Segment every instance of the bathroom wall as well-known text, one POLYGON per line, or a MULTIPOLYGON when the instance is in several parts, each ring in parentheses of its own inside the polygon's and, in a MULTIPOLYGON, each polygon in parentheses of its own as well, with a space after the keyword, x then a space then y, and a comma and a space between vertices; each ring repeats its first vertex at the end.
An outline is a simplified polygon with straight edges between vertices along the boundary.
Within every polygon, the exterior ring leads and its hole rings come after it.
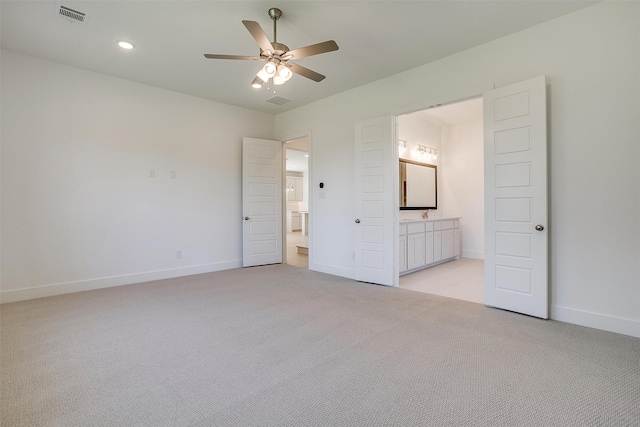
POLYGON ((481 119, 470 122, 448 125, 443 128, 443 136, 441 161, 442 177, 442 216, 462 216, 462 257, 484 259, 484 164, 483 141, 483 123, 481 119))

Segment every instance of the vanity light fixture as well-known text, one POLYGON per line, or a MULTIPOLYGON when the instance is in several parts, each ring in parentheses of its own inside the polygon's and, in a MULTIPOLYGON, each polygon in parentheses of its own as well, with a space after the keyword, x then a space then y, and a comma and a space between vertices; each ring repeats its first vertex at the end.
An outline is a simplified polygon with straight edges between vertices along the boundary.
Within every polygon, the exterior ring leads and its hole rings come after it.
POLYGON ((437 150, 434 148, 419 144, 417 144, 415 150, 415 155, 426 160, 431 161, 435 161, 437 158, 437 150))
POLYGON ((135 47, 132 43, 122 40, 121 40, 117 42, 117 45, 123 49, 127 50, 131 50, 135 47))
POLYGON ((415 150, 416 154, 420 157, 425 157, 427 154, 427 147, 423 145, 419 144, 417 144, 415 150))

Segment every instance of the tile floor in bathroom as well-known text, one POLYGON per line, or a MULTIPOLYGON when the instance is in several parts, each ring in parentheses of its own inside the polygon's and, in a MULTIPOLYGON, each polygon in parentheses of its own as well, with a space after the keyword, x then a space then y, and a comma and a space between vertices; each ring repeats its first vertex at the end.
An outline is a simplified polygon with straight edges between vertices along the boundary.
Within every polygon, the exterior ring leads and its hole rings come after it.
POLYGON ((401 288, 453 298, 483 304, 484 302, 483 290, 484 280, 484 260, 465 258, 460 258, 460 259, 448 262, 412 273, 401 276, 399 283, 401 288))

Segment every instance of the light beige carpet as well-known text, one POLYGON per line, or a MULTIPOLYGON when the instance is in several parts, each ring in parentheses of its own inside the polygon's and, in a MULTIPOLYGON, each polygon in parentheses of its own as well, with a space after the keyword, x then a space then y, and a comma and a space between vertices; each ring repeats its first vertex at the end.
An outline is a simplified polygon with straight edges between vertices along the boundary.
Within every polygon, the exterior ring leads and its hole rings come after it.
POLYGON ((370 285, 284 265, 235 270, 1 305, 1 391, 2 426, 441 426, 445 425, 532 426, 640 426, 640 340, 634 338, 553 321, 544 321, 471 303, 400 289, 370 285))

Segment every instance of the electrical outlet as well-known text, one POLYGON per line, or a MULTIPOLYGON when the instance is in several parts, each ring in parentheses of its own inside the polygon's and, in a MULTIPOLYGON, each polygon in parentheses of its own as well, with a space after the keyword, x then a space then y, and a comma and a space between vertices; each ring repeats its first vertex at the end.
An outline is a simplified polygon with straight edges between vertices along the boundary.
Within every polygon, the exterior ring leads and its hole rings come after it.
POLYGON ((151 169, 150 171, 149 169, 149 175, 148 173, 149 178, 155 178, 155 170, 151 169))
POLYGON ((181 250, 177 250, 176 253, 176 259, 182 259, 182 252, 181 250))

